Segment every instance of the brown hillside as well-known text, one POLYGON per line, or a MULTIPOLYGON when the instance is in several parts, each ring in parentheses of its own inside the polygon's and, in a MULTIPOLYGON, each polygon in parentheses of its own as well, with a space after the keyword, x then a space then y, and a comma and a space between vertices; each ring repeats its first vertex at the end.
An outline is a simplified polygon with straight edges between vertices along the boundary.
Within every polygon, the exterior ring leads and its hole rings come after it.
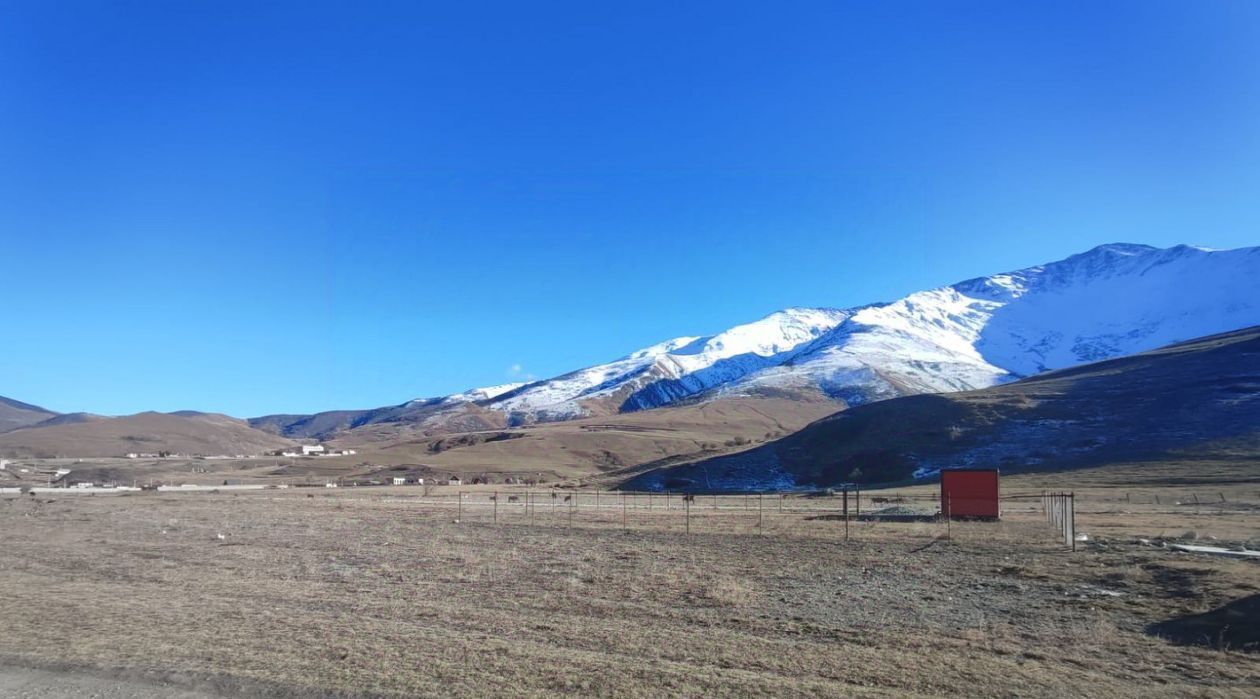
POLYGON ((493 425, 478 432, 440 435, 391 443, 381 441, 381 424, 352 430, 332 442, 334 446, 358 449, 354 457, 339 457, 348 467, 366 462, 381 465, 412 465, 419 471, 473 475, 481 473, 515 475, 525 478, 610 478, 619 473, 677 459, 724 452, 787 434, 836 409, 834 401, 742 397, 717 400, 693 405, 509 429, 493 425))
POLYGON ((37 406, 6 398, 0 396, 0 433, 32 425, 57 416, 57 413, 37 406))
POLYGON ((73 457, 118 456, 131 452, 155 452, 168 451, 184 454, 217 455, 255 454, 293 444, 289 440, 251 428, 243 421, 217 414, 195 414, 181 415, 147 412, 129 416, 99 419, 75 423, 28 427, 0 434, 0 454, 11 457, 73 457))

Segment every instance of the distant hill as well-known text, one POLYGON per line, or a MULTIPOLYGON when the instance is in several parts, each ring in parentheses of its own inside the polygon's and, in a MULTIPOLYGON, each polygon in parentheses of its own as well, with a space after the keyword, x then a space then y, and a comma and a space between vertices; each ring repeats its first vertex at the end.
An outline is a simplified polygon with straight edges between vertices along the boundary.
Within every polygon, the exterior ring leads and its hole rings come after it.
POLYGON ((35 424, 56 417, 58 413, 33 405, 0 396, 0 433, 35 424))
POLYGON ((1125 357, 1043 374, 1029 379, 977 391, 904 397, 861 406, 826 417, 787 437, 750 450, 645 473, 628 480, 625 487, 736 490, 833 485, 840 482, 886 483, 933 477, 940 469, 964 467, 998 467, 1005 471, 1063 469, 1180 457, 1255 460, 1260 457, 1260 327, 1253 327, 1125 357))
POLYGON ((48 419, 28 426, 31 427, 45 427, 64 424, 75 424, 97 420, 108 419, 107 417, 90 413, 80 412, 70 413, 60 414, 48 419))
POLYGON ((245 421, 218 414, 194 413, 172 414, 148 412, 123 417, 67 416, 65 420, 52 418, 45 422, 0 434, 0 455, 11 457, 71 457, 120 456, 131 452, 154 453, 165 451, 193 455, 252 455, 294 444, 290 440, 252 428, 245 421))
POLYGON ((380 464, 409 464, 421 472, 454 473, 472 477, 481 474, 512 475, 525 478, 597 480, 601 482, 616 482, 620 472, 728 451, 744 444, 758 443, 789 433, 834 410, 834 404, 819 397, 812 400, 750 397, 667 407, 657 410, 514 428, 499 428, 423 437, 418 433, 399 432, 396 424, 369 425, 347 432, 332 445, 357 449, 358 455, 343 459, 349 466, 364 461, 380 464))

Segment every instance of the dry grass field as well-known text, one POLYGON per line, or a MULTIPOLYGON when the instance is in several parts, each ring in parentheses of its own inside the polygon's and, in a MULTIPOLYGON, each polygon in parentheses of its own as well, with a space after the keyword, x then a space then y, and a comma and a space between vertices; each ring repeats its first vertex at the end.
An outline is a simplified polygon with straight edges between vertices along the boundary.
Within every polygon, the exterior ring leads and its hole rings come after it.
MULTIPOLYGON (((1001 523, 953 523, 915 523, 851 522, 848 542, 840 519, 820 518, 835 502, 795 498, 784 513, 728 498, 717 511, 695 503, 689 535, 679 501, 647 511, 642 500, 579 509, 571 523, 563 505, 548 509, 549 493, 532 515, 502 494, 497 522, 486 490, 469 494, 458 524, 452 498, 411 488, 266 491, 236 494, 139 494, 124 496, 25 496, 0 499, 5 564, 0 569, 0 693, 60 697, 48 677, 124 692, 116 696, 557 696, 908 696, 1253 696, 1260 685, 1260 655, 1240 649, 1178 644, 1150 633, 1151 625, 1260 595, 1260 566, 1256 562, 1175 552, 1137 539, 1179 536, 1190 529, 1226 544, 1260 540, 1260 502, 1253 486, 1228 484, 1223 505, 1118 503, 1116 483, 1067 482, 1078 487, 1080 529, 1095 538, 1073 554, 1057 543, 1032 504, 1011 503, 1001 523)), ((1007 478, 1003 492, 1033 491, 1051 476, 1007 478)))

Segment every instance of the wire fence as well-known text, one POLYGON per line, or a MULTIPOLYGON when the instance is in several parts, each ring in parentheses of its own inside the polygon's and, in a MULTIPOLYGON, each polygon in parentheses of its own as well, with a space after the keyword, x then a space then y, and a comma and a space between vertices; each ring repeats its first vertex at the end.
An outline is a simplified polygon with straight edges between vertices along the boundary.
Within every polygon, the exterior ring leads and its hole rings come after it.
MULTIPOLYGON (((847 540, 852 536, 875 537, 878 531, 890 536, 898 532, 947 539, 954 538, 958 524, 953 518, 943 516, 939 494, 908 494, 889 491, 814 493, 687 494, 675 492, 479 490, 458 492, 384 496, 383 500, 444 509, 458 522, 543 526, 617 528, 628 530, 674 531, 685 534, 706 533, 794 534, 807 530, 847 540)), ((1035 495, 1006 497, 1001 500, 1003 511, 1016 519, 1036 524, 1041 511, 1035 495)), ((983 531, 980 523, 964 531, 983 531)), ((949 503, 958 509, 965 499, 949 503)), ((1036 526, 1029 531, 1035 537, 1036 526)))
POLYGON ((1064 545, 1069 546, 1074 552, 1076 549, 1075 504, 1075 497, 1073 493, 1055 493, 1047 492, 1042 494, 1042 506, 1046 519, 1055 529, 1062 538, 1064 545))

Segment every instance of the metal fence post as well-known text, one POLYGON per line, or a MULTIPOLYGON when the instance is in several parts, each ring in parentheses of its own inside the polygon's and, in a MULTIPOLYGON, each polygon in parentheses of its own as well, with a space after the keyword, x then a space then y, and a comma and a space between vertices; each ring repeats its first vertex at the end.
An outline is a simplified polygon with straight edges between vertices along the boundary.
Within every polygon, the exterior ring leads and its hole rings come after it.
POLYGON ((843 491, 843 512, 845 541, 849 541, 849 508, 848 504, 849 498, 849 491, 846 487, 843 491))
POLYGON ((759 493, 758 507, 759 519, 758 525, 759 533, 764 534, 764 511, 763 494, 759 493))
POLYGON ((1075 518, 1074 492, 1068 494, 1068 501, 1070 528, 1069 535, 1071 539, 1071 550, 1076 551, 1075 518))

